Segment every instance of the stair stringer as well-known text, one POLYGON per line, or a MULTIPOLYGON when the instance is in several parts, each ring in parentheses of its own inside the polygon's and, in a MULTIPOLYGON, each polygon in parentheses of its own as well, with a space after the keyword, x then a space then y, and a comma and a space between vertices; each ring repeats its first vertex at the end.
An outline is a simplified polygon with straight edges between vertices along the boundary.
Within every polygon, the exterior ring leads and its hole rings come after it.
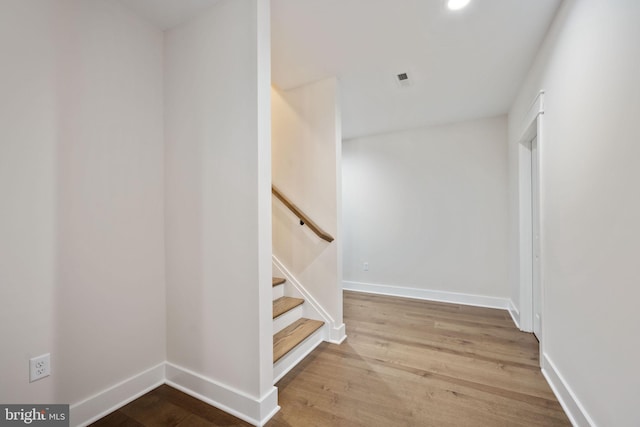
MULTIPOLYGON (((273 372, 274 380, 274 384, 278 381, 299 363, 320 344, 324 341, 340 344, 347 337, 344 333, 344 324, 338 329, 334 329, 335 321, 322 307, 317 301, 300 283, 275 255, 272 258, 272 263, 273 275, 285 278, 286 282, 279 286, 284 286, 284 295, 291 297, 301 298, 305 300, 304 304, 296 308, 303 310, 302 317, 323 321, 324 325, 302 342, 295 348, 275 363, 273 372), (333 334, 344 338, 331 340, 333 331, 338 330, 338 334, 333 334)), ((276 331, 276 324, 274 324, 274 334, 276 331)))
POLYGON ((341 344, 346 338, 344 323, 337 325, 333 318, 301 283, 296 278, 275 255, 272 255, 272 264, 274 274, 287 279, 285 283, 285 295, 304 299, 303 309, 305 310, 303 316, 312 319, 326 322, 322 329, 324 332, 324 341, 336 344, 341 344))

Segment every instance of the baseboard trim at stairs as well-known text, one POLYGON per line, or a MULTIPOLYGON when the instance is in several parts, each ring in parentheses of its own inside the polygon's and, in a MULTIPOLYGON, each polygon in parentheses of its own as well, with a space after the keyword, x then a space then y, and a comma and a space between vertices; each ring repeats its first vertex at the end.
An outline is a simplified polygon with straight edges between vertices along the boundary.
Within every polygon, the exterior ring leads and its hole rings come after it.
POLYGON ((596 425, 565 380, 555 365, 548 356, 547 354, 543 354, 542 363, 542 372, 544 376, 568 417, 574 427, 595 427, 596 425))
POLYGON ((519 311, 516 307, 512 300, 509 300, 508 310, 517 328, 520 329, 520 315, 519 311))
POLYGON ((261 399, 257 399, 242 392, 215 381, 190 370, 167 362, 166 367, 166 384, 237 417, 255 426, 262 426, 274 416, 280 408, 277 403, 277 387, 272 387, 270 392, 261 399))
POLYGON ((88 398, 70 406, 70 425, 84 427, 100 419, 161 385, 165 383, 165 363, 164 362, 155 366, 116 384, 88 398))
POLYGON ((385 285, 348 281, 343 281, 343 290, 384 295, 449 303, 499 309, 508 310, 509 306, 509 298, 504 298, 478 295, 417 288, 385 285))
POLYGON ((344 324, 337 324, 333 318, 282 263, 274 254, 272 257, 273 263, 286 279, 300 294, 307 304, 311 307, 313 311, 317 313, 318 320, 323 320, 326 325, 322 328, 326 328, 325 339, 330 342, 336 344, 340 344, 346 338, 344 324))
POLYGON ((341 344, 347 338, 345 325, 343 322, 342 324, 337 326, 338 327, 334 326, 330 329, 330 334, 331 334, 328 340, 330 342, 334 344, 341 344))

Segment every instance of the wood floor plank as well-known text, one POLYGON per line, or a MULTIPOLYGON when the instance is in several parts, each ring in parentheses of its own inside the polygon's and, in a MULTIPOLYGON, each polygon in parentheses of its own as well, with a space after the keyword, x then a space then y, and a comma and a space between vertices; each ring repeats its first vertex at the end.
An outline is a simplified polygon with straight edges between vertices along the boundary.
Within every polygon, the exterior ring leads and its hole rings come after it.
POLYGON ((144 425, 134 420, 126 415, 120 411, 116 411, 112 413, 99 420, 91 425, 94 427, 144 427, 144 425))
POLYGON ((176 426, 191 414, 187 411, 171 403, 166 402, 157 396, 152 394, 147 394, 121 409, 121 412, 138 422, 144 425, 171 426, 176 426))
POLYGON ((288 297, 284 296, 273 301, 273 307, 272 311, 274 319, 281 315, 298 306, 304 303, 304 299, 288 297))
POLYGON ((324 322, 315 320, 302 318, 293 323, 274 335, 273 354, 273 359, 274 363, 281 358, 296 346, 312 334, 318 329, 324 325, 324 322))
POLYGON ((278 383, 281 410, 267 426, 304 425, 305 405, 314 407, 313 425, 380 426, 570 426, 569 421, 540 372, 537 357, 538 348, 534 336, 517 331, 507 311, 344 292, 344 315, 348 337, 341 346, 323 343, 306 359, 278 383))
MULTIPOLYGON (((349 338, 341 345, 322 343, 305 359, 277 383, 280 409, 266 427, 320 426, 325 427, 386 427, 390 426, 425 427, 562 427, 571 425, 539 369, 537 342, 533 336, 517 330, 506 311, 364 294, 344 292, 344 318, 349 338)), ((145 426, 249 426, 236 418, 167 386, 162 386, 96 423, 99 427, 117 425, 134 427, 145 426)))

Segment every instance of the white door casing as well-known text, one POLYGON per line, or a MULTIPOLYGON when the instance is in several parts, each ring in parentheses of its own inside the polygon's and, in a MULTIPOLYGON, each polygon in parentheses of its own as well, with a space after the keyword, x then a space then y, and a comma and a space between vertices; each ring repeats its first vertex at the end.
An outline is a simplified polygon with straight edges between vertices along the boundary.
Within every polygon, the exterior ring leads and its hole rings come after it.
POLYGON ((533 332, 540 342, 542 334, 541 290, 540 275, 540 244, 539 201, 539 163, 537 134, 531 142, 531 196, 532 200, 531 204, 532 234, 532 294, 533 332))
POLYGON ((544 340, 544 256, 543 252, 544 242, 543 224, 544 200, 543 152, 545 143, 543 130, 544 112, 544 93, 542 90, 533 101, 522 122, 520 136, 518 140, 518 245, 519 297, 517 301, 519 305, 518 322, 520 330, 528 332, 535 332, 540 342, 540 354, 543 354, 544 340), (535 309, 534 306, 534 278, 536 283, 535 309), (536 230, 534 233, 534 222, 536 223, 536 230), (535 201, 533 196, 534 190, 536 194, 535 201), (534 220, 534 203, 536 204, 534 220), (535 173, 535 185, 533 179, 535 173), (537 320, 534 311, 538 315, 537 320))

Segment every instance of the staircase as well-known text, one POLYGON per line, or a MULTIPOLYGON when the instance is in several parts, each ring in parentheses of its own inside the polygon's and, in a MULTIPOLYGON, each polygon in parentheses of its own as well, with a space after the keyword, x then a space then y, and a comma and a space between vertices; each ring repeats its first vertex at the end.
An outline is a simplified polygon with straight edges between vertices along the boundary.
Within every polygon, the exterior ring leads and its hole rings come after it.
POLYGON ((303 317, 304 311, 304 299, 285 296, 286 290, 286 279, 273 277, 273 350, 274 372, 274 384, 324 340, 323 329, 324 322, 303 317))

